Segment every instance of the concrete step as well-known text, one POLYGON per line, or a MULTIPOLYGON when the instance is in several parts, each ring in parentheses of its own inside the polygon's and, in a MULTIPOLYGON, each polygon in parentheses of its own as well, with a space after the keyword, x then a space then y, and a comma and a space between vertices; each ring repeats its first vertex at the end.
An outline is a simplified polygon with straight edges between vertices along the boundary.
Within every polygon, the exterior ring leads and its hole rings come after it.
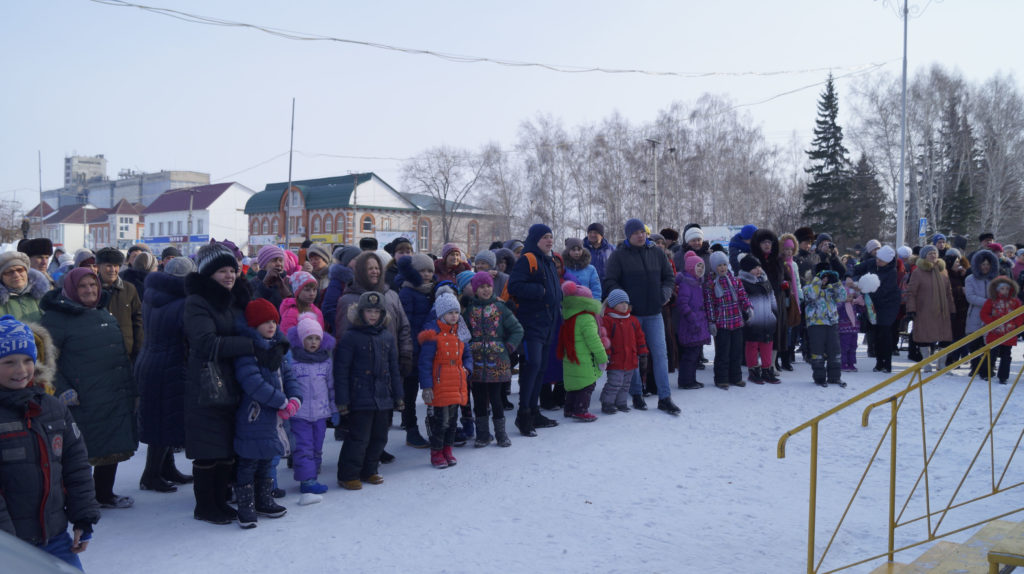
POLYGON ((1019 524, 1014 522, 996 520, 987 524, 967 541, 950 549, 946 555, 936 562, 928 572, 936 574, 987 574, 989 570, 988 552, 998 543, 1005 539, 1019 524))
POLYGON ((908 571, 909 565, 896 562, 887 562, 880 565, 870 572, 870 574, 906 574, 908 571))
POLYGON ((1005 566, 1024 566, 1024 522, 1016 524, 1002 539, 995 543, 987 555, 990 565, 1005 566))

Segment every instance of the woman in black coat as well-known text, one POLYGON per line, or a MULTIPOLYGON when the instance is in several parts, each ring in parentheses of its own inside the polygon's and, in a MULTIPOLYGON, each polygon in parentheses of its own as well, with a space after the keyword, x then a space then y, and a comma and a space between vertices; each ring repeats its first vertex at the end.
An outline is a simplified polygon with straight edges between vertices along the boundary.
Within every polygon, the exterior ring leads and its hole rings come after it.
POLYGON ((239 326, 244 324, 244 310, 250 297, 244 283, 237 280, 238 264, 232 252, 222 245, 214 243, 201 247, 196 257, 198 272, 189 274, 185 280, 184 330, 189 350, 185 394, 185 435, 186 455, 193 460, 194 490, 196 501, 194 518, 216 524, 229 524, 237 515, 227 503, 228 485, 233 476, 235 413, 237 406, 215 407, 200 405, 198 398, 200 369, 216 352, 221 374, 227 384, 241 396, 234 374, 234 360, 238 357, 255 354, 252 339, 241 334, 239 326))
MULTIPOLYGON (((141 489, 162 492, 173 492, 177 490, 174 484, 192 483, 192 477, 180 473, 174 466, 173 449, 185 446, 184 414, 187 349, 184 331, 185 276, 197 269, 189 258, 178 257, 165 264, 164 272, 152 272, 146 275, 142 311, 144 331, 148 333, 135 366, 135 375, 140 394, 140 440, 148 445, 146 465, 139 483, 141 489)), ((153 257, 147 253, 140 253, 135 260, 153 257)))

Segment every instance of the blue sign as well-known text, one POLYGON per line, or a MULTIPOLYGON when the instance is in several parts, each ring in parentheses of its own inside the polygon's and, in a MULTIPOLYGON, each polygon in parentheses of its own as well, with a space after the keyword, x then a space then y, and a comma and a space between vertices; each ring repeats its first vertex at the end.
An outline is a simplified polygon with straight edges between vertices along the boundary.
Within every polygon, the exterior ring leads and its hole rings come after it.
POLYGON ((925 237, 928 220, 927 218, 920 218, 919 223, 919 237, 925 237))
POLYGON ((196 235, 186 236, 182 235, 172 236, 144 237, 142 239, 142 243, 152 243, 156 244, 173 243, 202 243, 209 242, 210 238, 208 234, 196 235))

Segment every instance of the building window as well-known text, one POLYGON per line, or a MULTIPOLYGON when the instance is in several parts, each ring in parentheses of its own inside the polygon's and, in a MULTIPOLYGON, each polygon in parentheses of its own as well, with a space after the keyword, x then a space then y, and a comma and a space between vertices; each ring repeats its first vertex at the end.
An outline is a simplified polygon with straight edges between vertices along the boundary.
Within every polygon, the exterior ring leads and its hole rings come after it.
POLYGON ((314 215, 312 219, 311 224, 312 233, 317 234, 321 233, 321 219, 319 215, 314 215))
POLYGON ((323 233, 328 234, 333 233, 333 216, 328 215, 323 218, 323 233))
POLYGON ((429 219, 424 218, 419 221, 418 238, 418 251, 425 253, 430 250, 430 241, 431 225, 429 219))
POLYGON ((279 222, 277 217, 272 218, 271 227, 271 233, 275 235, 279 234, 279 222))
POLYGON ((346 217, 347 217, 345 213, 339 213, 335 219, 335 232, 341 235, 340 241, 344 242, 345 239, 344 236, 346 232, 347 225, 346 224, 346 217))
POLYGON ((301 198, 301 193, 298 191, 292 191, 290 194, 290 203, 291 207, 301 207, 302 203, 301 198))
POLYGON ((164 222, 160 222, 159 225, 159 235, 162 236, 164 235, 164 222))
POLYGON ((479 227, 477 221, 471 221, 468 225, 468 245, 470 253, 476 254, 479 251, 478 236, 479 227))
POLYGON ((251 222, 250 229, 250 234, 255 235, 259 234, 260 230, 260 221, 254 218, 251 222))
POLYGON ((156 224, 152 222, 150 224, 150 231, 149 235, 152 237, 156 236, 156 224))
POLYGON ((264 235, 268 235, 270 232, 269 224, 269 220, 267 218, 263 218, 262 222, 261 233, 264 235))
POLYGON ((370 214, 363 214, 365 215, 361 218, 360 229, 362 233, 369 233, 373 232, 374 224, 374 217, 370 214))
POLYGON ((380 229, 383 231, 391 231, 391 217, 382 217, 380 224, 380 229))
POLYGON ((177 234, 180 235, 183 233, 183 223, 180 219, 176 222, 177 224, 177 234))
POLYGON ((204 232, 204 224, 203 219, 198 219, 197 222, 197 234, 201 236, 204 232))

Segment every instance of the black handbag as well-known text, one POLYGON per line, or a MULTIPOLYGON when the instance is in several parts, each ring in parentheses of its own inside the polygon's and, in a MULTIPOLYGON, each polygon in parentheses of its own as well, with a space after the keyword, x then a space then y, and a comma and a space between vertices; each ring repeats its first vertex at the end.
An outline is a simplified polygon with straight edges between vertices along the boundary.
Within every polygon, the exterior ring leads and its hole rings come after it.
POLYGON ((233 407, 237 405, 239 398, 236 389, 224 379, 219 366, 218 359, 219 337, 213 347, 212 358, 204 363, 200 368, 198 402, 200 406, 209 407, 233 407))

